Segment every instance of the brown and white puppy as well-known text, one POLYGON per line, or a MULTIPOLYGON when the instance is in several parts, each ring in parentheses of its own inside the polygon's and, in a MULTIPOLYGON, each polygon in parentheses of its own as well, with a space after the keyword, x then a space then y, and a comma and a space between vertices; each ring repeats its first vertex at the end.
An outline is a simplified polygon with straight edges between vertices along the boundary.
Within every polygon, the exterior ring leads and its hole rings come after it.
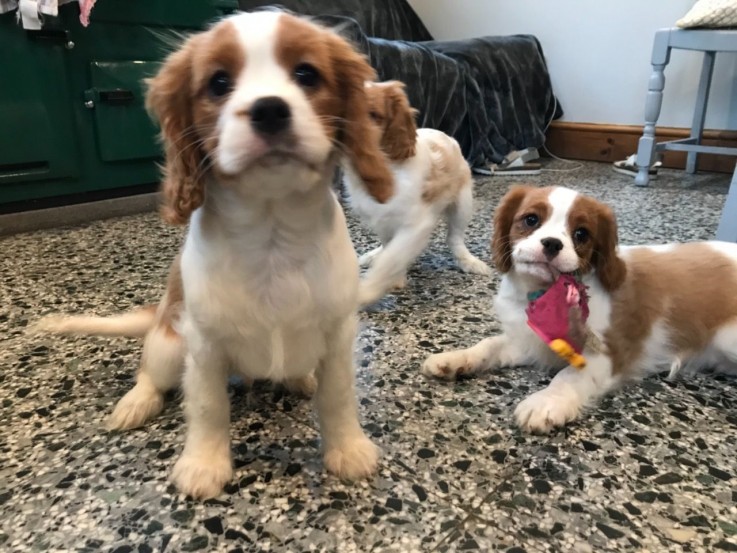
POLYGON ((588 364, 582 371, 567 365, 555 376, 549 386, 525 399, 515 410, 518 425, 529 431, 547 432, 577 418, 586 407, 623 382, 669 366, 673 375, 687 365, 693 368, 716 364, 730 370, 737 365, 737 244, 710 242, 617 248, 617 224, 611 209, 596 200, 563 187, 546 188, 514 187, 505 196, 495 214, 492 246, 494 262, 503 275, 495 301, 495 312, 503 327, 503 334, 482 341, 468 349, 430 356, 422 366, 423 373, 446 379, 504 366, 531 365, 556 368, 564 365, 527 326, 528 293, 543 289, 562 273, 579 272, 589 289, 590 327, 602 340, 604 348, 584 349, 588 364))
POLYGON ((378 83, 366 83, 372 117, 382 132, 381 147, 391 160, 391 167, 395 180, 396 192, 390 200, 384 203, 377 202, 364 185, 360 175, 347 164, 345 181, 352 207, 363 223, 376 233, 383 245, 361 256, 360 265, 371 267, 360 285, 359 298, 361 305, 372 304, 393 288, 404 288, 407 269, 426 247, 441 218, 445 217, 448 225, 447 242, 461 269, 466 272, 489 275, 489 267, 470 253, 464 242, 464 234, 473 213, 473 181, 470 169, 456 141, 441 131, 426 128, 416 129, 415 110, 411 108, 402 83, 396 80, 378 83))
POLYGON ((110 319, 80 317, 48 319, 41 327, 59 332, 147 334, 137 384, 118 404, 110 420, 110 428, 134 428, 160 411, 164 392, 183 383, 188 427, 185 447, 171 477, 181 491, 196 497, 216 496, 232 475, 229 433, 230 410, 226 384, 231 371, 246 377, 300 383, 309 389, 313 371, 317 379, 316 401, 327 469, 345 479, 367 478, 377 468, 378 450, 365 435, 359 423, 354 387, 353 348, 356 326, 358 266, 343 213, 331 187, 332 176, 344 151, 378 203, 389 199, 394 181, 379 145, 379 132, 371 122, 364 83, 376 76, 366 60, 335 33, 302 19, 274 11, 238 14, 193 37, 167 59, 158 74, 150 81, 147 104, 161 124, 166 156, 163 217, 171 223, 189 223, 185 245, 173 265, 165 295, 155 313, 144 310, 110 319))

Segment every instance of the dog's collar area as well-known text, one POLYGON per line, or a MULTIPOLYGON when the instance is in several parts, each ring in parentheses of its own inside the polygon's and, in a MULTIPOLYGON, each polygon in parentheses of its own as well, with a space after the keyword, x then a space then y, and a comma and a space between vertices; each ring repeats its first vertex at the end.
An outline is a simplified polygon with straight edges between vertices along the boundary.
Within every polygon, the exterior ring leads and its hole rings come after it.
POLYGON ((536 300, 542 296, 548 290, 546 289, 540 289, 535 291, 529 292, 527 294, 527 300, 531 302, 536 300))

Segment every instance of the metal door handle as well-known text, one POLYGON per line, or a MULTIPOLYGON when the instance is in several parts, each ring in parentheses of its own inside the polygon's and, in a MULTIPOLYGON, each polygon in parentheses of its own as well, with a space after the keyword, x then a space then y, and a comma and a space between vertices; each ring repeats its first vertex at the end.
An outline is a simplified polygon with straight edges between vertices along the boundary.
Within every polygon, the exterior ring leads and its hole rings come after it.
POLYGON ((110 105, 125 105, 131 103, 135 100, 135 95, 131 90, 123 89, 117 88, 119 89, 99 90, 98 93, 100 101, 110 105))

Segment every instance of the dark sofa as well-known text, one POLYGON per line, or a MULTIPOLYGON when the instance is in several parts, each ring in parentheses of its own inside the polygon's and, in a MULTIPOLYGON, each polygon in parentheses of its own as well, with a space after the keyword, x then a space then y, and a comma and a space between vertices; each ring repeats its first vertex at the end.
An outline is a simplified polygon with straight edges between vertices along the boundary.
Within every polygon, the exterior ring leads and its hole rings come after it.
POLYGON ((280 2, 257 0, 239 0, 241 10, 249 10, 276 5, 297 13, 313 16, 324 24, 335 26, 369 57, 381 80, 396 79, 405 82, 412 105, 419 110, 418 120, 419 126, 440 129, 457 139, 469 163, 476 168, 499 162, 511 151, 543 146, 545 128, 549 121, 562 115, 562 110, 554 95, 541 46, 534 36, 524 35, 485 37, 455 41, 435 41, 406 0, 284 0, 280 2))

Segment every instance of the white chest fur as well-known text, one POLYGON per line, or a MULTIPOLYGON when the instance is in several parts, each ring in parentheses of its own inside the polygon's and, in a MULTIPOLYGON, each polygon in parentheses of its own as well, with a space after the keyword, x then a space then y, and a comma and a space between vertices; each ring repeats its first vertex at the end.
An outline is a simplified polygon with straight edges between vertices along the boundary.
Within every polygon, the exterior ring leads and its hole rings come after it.
POLYGON ((347 230, 342 210, 331 192, 322 189, 322 196, 266 202, 262 205, 235 208, 228 201, 206 206, 194 215, 183 253, 182 264, 186 312, 183 330, 186 338, 195 342, 201 334, 226 353, 234 370, 255 378, 281 379, 302 376, 314 369, 326 350, 326 336, 334 323, 348 316, 356 309, 358 274, 356 258, 347 230))
POLYGON ((556 367, 561 366, 561 361, 533 331, 528 325, 526 310, 528 303, 527 295, 528 287, 516 275, 508 274, 502 277, 497 294, 494 299, 493 309, 496 316, 502 325, 504 334, 510 337, 518 350, 517 354, 521 360, 544 367, 556 367))

